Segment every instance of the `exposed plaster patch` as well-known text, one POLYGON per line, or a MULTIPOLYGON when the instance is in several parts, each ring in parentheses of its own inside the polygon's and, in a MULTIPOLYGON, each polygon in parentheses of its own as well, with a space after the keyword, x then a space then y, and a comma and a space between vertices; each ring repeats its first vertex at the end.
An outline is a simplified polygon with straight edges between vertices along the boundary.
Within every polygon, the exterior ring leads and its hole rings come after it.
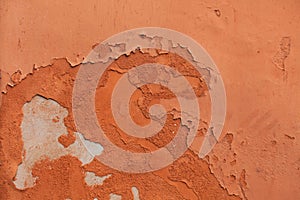
POLYGON ((137 188, 136 187, 132 187, 131 190, 133 195, 133 199, 136 200, 140 200, 139 196, 139 192, 137 188))
POLYGON ((23 120, 21 126, 23 142, 24 141, 22 162, 18 167, 14 183, 17 188, 22 190, 34 186, 37 177, 33 177, 31 172, 34 164, 46 158, 52 160, 57 159, 65 155, 71 155, 76 157, 81 161, 83 165, 90 163, 93 159, 95 155, 99 155, 103 150, 102 145, 86 141, 80 133, 76 133, 76 141, 66 149, 58 142, 58 138, 62 135, 67 134, 67 130, 63 120, 68 115, 68 111, 57 103, 56 101, 39 96, 35 96, 32 100, 23 106, 23 120), (93 152, 88 152, 85 146, 89 146, 89 149, 93 150, 93 152))
MULTIPOLYGON (((144 198, 144 194, 148 199, 152 199, 153 195, 156 195, 157 198, 164 194, 163 199, 183 199, 183 197, 177 189, 175 185, 164 182, 170 178, 164 176, 158 179, 157 177, 152 179, 148 179, 148 174, 146 177, 142 176, 141 179, 134 177, 136 176, 129 177, 125 174, 120 173, 116 172, 117 175, 121 175, 120 183, 116 179, 116 185, 122 184, 122 180, 130 181, 133 177, 135 183, 139 183, 139 185, 145 184, 145 186, 140 188, 139 187, 140 191, 144 191, 142 192, 144 198), (161 193, 162 188, 166 192, 162 195, 161 193), (147 191, 149 191, 148 193, 147 195, 147 191)), ((201 168, 200 168, 193 164, 190 165, 183 162, 183 164, 180 168, 180 174, 184 176, 183 179, 185 180, 187 176, 189 180, 190 179, 198 179, 190 185, 191 187, 195 187, 199 186, 198 190, 200 190, 199 188, 213 188, 212 190, 199 192, 199 194, 210 194, 210 191, 218 191, 216 196, 220 196, 224 194, 216 181, 213 181, 213 176, 210 176, 210 173, 204 177, 208 176, 207 180, 202 181, 203 176, 197 175, 193 177, 189 175, 185 176, 186 172, 191 171, 189 172, 193 173, 197 171, 201 171, 207 169, 207 164, 205 168, 201 168), (206 183, 210 183, 210 185, 206 187, 201 186, 206 183), (191 169, 194 165, 196 167, 191 169), (199 169, 204 169, 200 170, 199 169)), ((53 99, 57 99, 60 103, 62 99, 58 99, 57 92, 53 94, 51 89, 52 85, 51 79, 48 79, 44 82, 51 83, 44 87, 45 91, 50 91, 49 94, 42 94, 53 99)), ((53 67, 48 67, 50 68, 45 69, 41 69, 41 71, 36 73, 34 77, 40 77, 40 79, 34 79, 29 85, 37 80, 43 79, 49 73, 48 69, 53 67), (44 76, 39 76, 40 73, 44 76)), ((42 183, 43 179, 45 181, 44 176, 39 183, 38 187, 28 190, 24 191, 25 196, 32 191, 39 193, 37 189, 39 186, 48 188, 49 186, 46 182, 42 183)), ((99 192, 99 194, 103 192, 102 189, 107 190, 103 186, 101 190, 97 187, 93 188, 88 186, 85 194, 90 194, 95 191, 99 192)), ((98 165, 93 167, 88 171, 92 171, 101 173, 102 170, 106 169, 98 165)), ((17 87, 10 91, 8 97, 11 93, 16 95, 12 97, 18 96, 18 94, 23 95, 23 93, 19 93, 20 90, 17 90, 21 87, 17 87)), ((65 190, 69 192, 68 187, 63 184, 59 182, 55 187, 62 188, 63 192, 65 190)), ((132 196, 131 192, 127 191, 127 193, 121 196, 125 199, 130 199, 132 196)), ((60 122, 61 118, 56 117, 50 120, 54 123, 60 122)), ((68 172, 70 172, 75 180, 79 180, 79 178, 72 170, 68 172)), ((36 90, 32 90, 28 95, 32 96, 34 94, 41 93, 36 90)), ((66 164, 64 163, 58 163, 58 171, 62 174, 66 174, 60 169, 61 164, 66 164)), ((67 71, 65 69, 61 70, 63 66, 59 66, 59 69, 53 68, 53 70, 67 71)), ((80 138, 81 134, 74 133, 74 135, 80 138)), ((25 101, 21 101, 19 107, 21 108, 24 102, 25 101)), ((70 196, 61 195, 60 197, 65 198, 70 196)), ((18 110, 19 115, 21 115, 21 109, 18 110)), ((58 181, 61 180, 59 175, 57 178, 58 181)), ((4 132, 4 135, 9 135, 9 133, 4 132)), ((196 155, 194 155, 195 159, 198 160, 196 155)), ((80 168, 79 170, 80 175, 82 175, 80 168)), ((29 102, 24 105, 30 104, 32 102, 29 102)), ((25 82, 26 84, 26 80, 23 82, 22 80, 21 84, 25 82)), ((25 87, 23 88, 27 90, 29 88, 25 87)), ((80 176, 80 180, 82 180, 82 176, 80 176)), ((91 197, 95 197, 93 193, 91 197)), ((149 174, 150 177, 154 174, 149 174)), ((65 80, 63 76, 62 81, 65 80)), ((15 191, 16 194, 20 192, 15 191)), ((81 184, 86 185, 84 182, 81 184)), ((67 161, 70 158, 66 158, 67 161)), ((41 163, 45 163, 42 160, 41 163)), ((84 194, 81 194, 81 198, 84 194)), ((61 89, 62 87, 66 85, 62 85, 61 89)), ((109 171, 106 173, 110 173, 109 171)), ((36 87, 39 88, 39 86, 36 87)), ((21 122, 21 117, 20 120, 21 122)), ((75 140, 78 141, 80 140, 75 140)), ((97 162, 92 162, 95 163, 97 162)), ((39 169, 41 168, 36 168, 39 169)), ((52 188, 52 183, 51 186, 52 188)))
POLYGON ((122 196, 121 195, 113 194, 114 193, 110 194, 110 200, 121 200, 122 198, 122 196))
POLYGON ((111 177, 111 174, 105 175, 107 176, 103 176, 101 177, 96 175, 95 173, 91 172, 86 172, 85 179, 84 179, 88 186, 102 185, 104 181, 105 180, 110 177, 111 177))

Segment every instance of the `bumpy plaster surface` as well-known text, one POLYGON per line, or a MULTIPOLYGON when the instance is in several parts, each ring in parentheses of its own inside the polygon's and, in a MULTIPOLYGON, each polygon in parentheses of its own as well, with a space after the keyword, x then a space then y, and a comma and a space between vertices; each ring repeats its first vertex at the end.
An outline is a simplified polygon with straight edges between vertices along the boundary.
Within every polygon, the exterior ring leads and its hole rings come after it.
MULTIPOLYGON (((198 170, 197 176, 192 177, 194 185, 188 187, 193 187, 201 197, 205 198, 212 195, 224 199, 238 199, 233 196, 229 196, 218 184, 217 180, 210 172, 204 161, 191 164, 183 164, 179 166, 175 163, 162 171, 137 175, 119 172, 109 168, 95 159, 84 166, 76 152, 64 154, 65 151, 76 145, 76 141, 80 141, 80 135, 76 133, 70 112, 71 104, 71 94, 78 67, 72 68, 64 59, 56 60, 53 65, 36 70, 34 74, 21 81, 4 96, 3 103, 11 106, 1 106, 1 123, 5 125, 0 127, 3 138, 0 142, 7 151, 3 152, 5 156, 1 156, 1 160, 8 158, 14 162, 3 162, 1 173, 6 173, 1 177, 9 177, 5 180, 12 181, 18 170, 18 164, 22 162, 21 156, 23 147, 22 140, 22 124, 26 117, 22 111, 23 106, 34 107, 32 103, 36 101, 38 111, 49 107, 54 111, 60 108, 66 117, 54 118, 47 117, 41 111, 41 117, 49 127, 55 126, 55 122, 61 124, 60 128, 66 133, 53 133, 56 139, 54 144, 60 148, 66 148, 59 153, 65 155, 53 160, 48 158, 38 160, 31 169, 33 177, 38 177, 34 186, 22 191, 17 190, 4 183, 4 196, 10 199, 26 197, 40 199, 46 198, 59 199, 68 198, 73 199, 79 197, 85 199, 93 198, 108 199, 110 194, 117 194, 128 200, 133 197, 131 189, 133 185, 139 189, 140 198, 151 199, 187 199, 191 196, 190 189, 185 188, 186 186, 178 184, 183 177, 175 174, 186 174, 185 169, 193 167, 192 171, 198 170), (101 177, 111 174, 113 175, 104 181, 102 185, 88 186, 84 180, 87 172, 92 172, 101 177), (168 175, 173 167, 177 168, 172 181, 168 175), (201 179, 204 179, 205 191, 198 184, 201 179), (25 88, 27 93, 21 93, 25 88), (45 76, 50 77, 45 80, 45 76), (7 119, 14 119, 13 121, 7 119)), ((96 105, 99 116, 99 120, 104 122, 104 126, 108 136, 115 144, 123 144, 125 149, 148 151, 147 149, 158 148, 168 141, 168 138, 172 138, 172 130, 179 125, 178 111, 172 111, 173 106, 169 105, 168 121, 162 132, 153 138, 142 142, 127 138, 119 132, 111 122, 110 110, 106 103, 104 94, 108 94, 103 89, 111 92, 114 85, 109 82, 122 75, 116 71, 117 66, 113 64, 108 72, 109 79, 100 81, 96 99, 102 98, 96 105), (97 108, 104 105, 103 109, 97 108)), ((147 113, 151 100, 160 99, 163 95, 164 101, 174 97, 163 88, 156 88, 147 87, 139 89, 134 96, 133 102, 139 102, 137 107, 131 104, 131 108, 137 109, 134 113, 143 115, 147 113)), ((156 59, 165 64, 169 62, 171 58, 184 65, 189 66, 181 59, 173 55, 164 54, 154 57, 147 53, 137 52, 128 56, 122 56, 117 60, 120 66, 127 66, 127 60, 135 66, 135 62, 144 62, 144 59, 156 59)), ((188 150, 188 154, 200 161, 197 155, 188 150)), ((196 94, 200 97, 205 89, 201 87, 196 94)), ((25 155, 22 160, 24 164, 29 159, 25 155)), ((139 115, 138 120, 146 118, 139 115)))
MULTIPOLYGON (((106 2, 104 7, 100 1, 96 1, 94 5, 84 4, 80 1, 73 1, 71 5, 63 5, 63 1, 58 0, 51 3, 44 1, 27 2, 3 1, 0 19, 3 27, 8 27, 0 37, 2 46, 1 50, 2 88, 6 87, 6 82, 11 82, 10 76, 20 68, 23 76, 30 80, 31 85, 40 85, 43 89, 52 91, 48 93, 42 90, 34 90, 33 94, 46 93, 66 107, 70 107, 50 88, 65 92, 66 85, 53 78, 52 70, 40 70, 47 71, 41 78, 37 72, 31 80, 32 65, 46 66, 52 57, 80 57, 88 52, 92 44, 129 27, 145 26, 144 22, 186 32, 206 47, 222 69, 228 93, 229 106, 226 133, 233 134, 233 141, 231 147, 222 141, 216 145, 213 153, 219 160, 210 159, 210 168, 213 174, 224 187, 230 188, 229 193, 240 194, 240 188, 230 186, 225 179, 229 180, 230 174, 239 174, 244 168, 247 185, 245 191, 247 199, 282 199, 283 194, 287 200, 299 197, 299 127, 299 93, 295 92, 299 90, 299 69, 297 60, 299 56, 299 2, 291 0, 278 2, 268 1, 261 1, 254 5, 252 1, 201 2, 193 5, 185 2, 170 3, 166 1, 156 4, 151 1, 141 3, 137 1, 131 2, 129 7, 127 1, 118 2, 119 6, 114 6, 114 1, 106 2), (280 71, 274 67, 274 56, 280 48, 279 40, 286 36, 290 37, 292 44, 288 56, 284 61, 286 71, 289 70, 289 78, 283 85, 280 71), (231 159, 236 152, 236 163, 233 168, 228 164, 228 160, 234 164, 231 159), (213 168, 224 169, 225 173, 219 173, 213 168), (67 25, 70 34, 61 31, 67 25), (90 19, 102 19, 98 23, 90 19), (171 14, 168 9, 176 11, 171 14), (81 16, 79 20, 73 16, 81 16), (58 48, 58 44, 66 48, 58 48), (45 87, 44 83, 50 87, 45 87)), ((76 195, 84 199, 79 186, 75 188, 67 183, 63 185, 59 181, 69 177, 60 164, 81 165, 70 158, 49 162, 41 162, 56 168, 59 173, 54 182, 43 181, 49 172, 46 165, 39 165, 38 169, 44 173, 36 191, 35 188, 20 193, 10 187, 17 166, 20 162, 19 144, 21 140, 17 128, 21 121, 19 117, 21 108, 17 107, 17 102, 25 103, 26 95, 31 89, 22 81, 20 86, 25 89, 8 88, 10 94, 4 96, 1 110, 0 165, 1 192, 0 199, 15 199, 30 198, 43 199, 39 194, 55 183, 59 187, 51 187, 49 199, 54 198, 62 189, 68 196, 61 195, 59 199, 70 196, 69 189, 76 191, 76 195), (6 110, 16 113, 16 115, 8 114, 6 110), (51 195, 52 190, 56 193, 51 195)), ((179 182, 175 187, 183 194, 194 197, 187 191, 202 191, 197 194, 206 194, 207 190, 200 190, 202 186, 210 190, 213 186, 203 186, 209 179, 202 179, 193 185, 199 185, 200 189, 196 189, 186 177, 192 178, 191 168, 183 164, 187 171, 179 170, 180 177, 172 181, 166 179, 170 185, 179 182), (184 187, 186 182, 190 188, 184 187)), ((72 167, 69 175, 83 181, 77 173, 72 167)), ((144 196, 147 195, 145 188, 137 186, 144 196)), ((198 164, 196 169, 206 170, 205 165, 201 168, 198 164)), ((153 194, 159 193, 152 187, 153 194)), ((102 166, 96 165, 99 169, 103 170, 102 166)), ((61 71, 56 67, 56 74, 61 71)), ((64 77, 64 82, 71 82, 64 77)), ((210 177, 208 173, 204 177, 210 177)), ((125 175, 123 179, 128 181, 125 175)), ((99 195, 99 199, 105 198, 99 195)), ((107 186, 112 187, 119 184, 107 186)))
MULTIPOLYGON (((104 41, 93 49, 84 61, 84 67, 80 68, 76 80, 73 95, 73 105, 74 119, 78 130, 88 134, 90 138, 95 138, 100 135, 99 142, 103 145, 107 151, 97 158, 102 162, 116 169, 128 172, 143 172, 156 170, 166 166, 171 163, 174 159, 178 158, 181 153, 174 154, 168 147, 157 150, 150 153, 138 154, 132 154, 117 147, 104 137, 102 128, 97 123, 97 119, 95 119, 94 97, 98 81, 102 76, 104 71, 111 63, 122 55, 130 56, 130 53, 140 49, 142 53, 147 52, 147 49, 151 49, 149 55, 154 57, 167 52, 174 53, 192 63, 197 72, 202 75, 204 80, 208 86, 211 100, 211 119, 209 123, 209 127, 199 153, 199 157, 202 158, 210 152, 220 135, 223 127, 226 113, 226 97, 223 82, 217 67, 204 49, 192 39, 178 32, 163 28, 148 27, 131 30, 117 34, 104 41), (157 162, 159 155, 164 155, 165 159, 164 162, 157 162), (123 160, 116 162, 110 157, 118 157, 123 160), (125 160, 131 161, 128 165, 124 165, 125 160), (85 117, 82 117, 83 112, 87 112, 85 117), (85 84, 86 90, 80 88, 85 84), (93 123, 86 127, 88 121, 93 123)), ((186 134, 191 138, 187 142, 189 147, 195 135, 199 120, 196 118, 200 115, 196 113, 197 117, 192 117, 188 120, 192 125, 184 128, 191 129, 190 133, 186 134)), ((197 103, 186 103, 187 106, 181 108, 181 112, 187 112, 187 114, 192 116, 193 111, 197 112, 197 103)), ((187 100, 194 92, 178 95, 174 88, 170 89, 175 93, 182 107, 181 99, 187 100)), ((126 107, 128 101, 124 101, 125 105, 114 105, 115 96, 112 96, 112 110, 126 107)), ((116 119, 117 123, 123 122, 124 126, 118 125, 122 128, 126 126, 126 122, 131 120, 120 120, 116 119)), ((189 90, 189 85, 181 84, 181 90, 189 90)), ((181 118, 182 124, 185 125, 184 116, 186 115, 182 113, 181 118)), ((121 91, 128 91, 128 87, 116 92, 122 95, 121 91)), ((132 129, 134 126, 129 123, 128 127, 132 129)), ((144 80, 138 80, 138 82, 148 82, 144 80)), ((146 76, 139 75, 138 79, 146 76)), ((122 83, 123 88, 128 84, 122 83)), ((127 114, 120 113, 120 115, 127 116, 127 114)), ((173 146, 181 140, 178 141, 174 142, 173 146)), ((164 82, 159 82, 159 84, 164 84, 164 82)), ((130 90, 128 94, 131 94, 130 90)))

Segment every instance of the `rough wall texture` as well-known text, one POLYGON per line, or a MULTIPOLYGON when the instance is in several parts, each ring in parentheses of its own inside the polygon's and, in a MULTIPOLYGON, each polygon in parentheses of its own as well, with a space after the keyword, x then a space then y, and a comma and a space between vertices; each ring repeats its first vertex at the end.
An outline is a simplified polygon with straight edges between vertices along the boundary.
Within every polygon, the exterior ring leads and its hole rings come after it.
POLYGON ((0 199, 181 199, 300 199, 300 111, 299 107, 300 97, 299 61, 295 59, 300 57, 300 2, 296 0, 280 1, 225 1, 221 2, 201 1, 45 1, 13 1, 0 2, 0 59, 2 96, 0 102, 0 199), (156 135, 146 140, 134 138, 119 130, 115 123, 109 107, 109 99, 116 81, 131 68, 146 62, 154 62, 168 65, 185 74, 197 96, 201 110, 201 122, 197 135, 200 139, 195 141, 187 152, 171 165, 155 172, 140 174, 130 174, 117 171, 102 164, 92 156, 101 153, 101 147, 87 140, 81 140, 82 135, 78 133, 74 124, 72 109, 72 94, 75 78, 82 61, 95 45, 114 34, 129 29, 146 26, 166 27, 189 35, 202 45, 210 54, 219 67, 226 88, 227 98, 227 117, 220 140, 211 152, 203 159, 198 158, 199 144, 209 121, 210 110, 207 95, 207 87, 201 80, 201 75, 193 71, 188 63, 181 58, 171 53, 160 54, 138 50, 115 60, 106 71, 99 83, 96 93, 96 109, 98 119, 110 140, 120 147, 134 152, 146 152, 162 147, 170 141, 180 122, 177 118, 178 104, 171 91, 166 88, 153 85, 142 87, 131 97, 130 112, 134 121, 142 126, 149 122, 149 107, 158 102, 165 106, 168 112, 166 126, 156 135), (90 145, 94 150, 93 155, 84 149, 82 145, 90 145))

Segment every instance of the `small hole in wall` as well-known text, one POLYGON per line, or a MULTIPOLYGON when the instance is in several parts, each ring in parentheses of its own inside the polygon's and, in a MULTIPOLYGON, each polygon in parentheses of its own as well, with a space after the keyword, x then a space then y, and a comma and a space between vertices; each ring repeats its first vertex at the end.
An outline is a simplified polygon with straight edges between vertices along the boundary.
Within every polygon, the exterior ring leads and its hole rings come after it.
POLYGON ((220 10, 216 9, 214 11, 216 15, 216 16, 220 17, 221 15, 221 14, 220 10))

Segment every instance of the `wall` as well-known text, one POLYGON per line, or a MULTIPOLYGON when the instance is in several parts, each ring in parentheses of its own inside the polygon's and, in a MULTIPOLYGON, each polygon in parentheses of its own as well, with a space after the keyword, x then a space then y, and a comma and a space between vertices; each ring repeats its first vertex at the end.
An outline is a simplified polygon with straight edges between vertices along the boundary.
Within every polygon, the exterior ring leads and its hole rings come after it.
MULTIPOLYGON (((0 2, 0 45, 1 88, 0 137, 1 199, 139 199, 300 199, 300 142, 300 112, 299 108, 300 94, 299 63, 297 59, 300 55, 300 18, 298 13, 300 2, 296 0, 280 1, 221 1, 113 1, 20 1, 15 0, 0 2), (134 28, 150 26, 169 28, 190 36, 204 47, 218 66, 224 82, 227 98, 227 114, 222 134, 216 146, 205 158, 201 159, 196 155, 200 145, 195 143, 184 155, 169 166, 155 172, 142 174, 130 174, 117 171, 102 164, 83 148, 82 135, 77 132, 72 115, 72 91, 75 79, 82 62, 94 46, 116 33, 134 28)), ((132 140, 116 129, 112 117, 107 117, 110 111, 107 103, 96 105, 98 116, 111 140, 123 148, 139 152, 158 147, 168 142, 172 136, 170 127, 165 130, 166 136, 155 138, 151 141, 132 140)), ((96 99, 107 98, 124 69, 116 68, 121 65, 137 65, 148 59, 167 64, 182 65, 183 61, 173 58, 173 62, 169 62, 170 55, 153 56, 138 51, 127 56, 123 56, 116 60, 119 66, 111 66, 103 80, 99 84, 96 99)), ((144 115, 151 103, 144 103, 164 99, 169 99, 167 90, 162 90, 166 96, 159 96, 159 88, 152 88, 150 95, 147 87, 135 94, 132 101, 137 103, 139 98, 144 98, 139 106, 133 103, 131 112, 139 124, 147 124, 148 120, 144 115)), ((204 93, 207 89, 203 84, 201 101, 207 106, 204 93)), ((204 130, 210 118, 204 115, 202 121, 204 130)), ((172 102, 170 110, 176 108, 176 102, 172 102)), ((98 146, 87 141, 87 145, 98 146)), ((180 123, 174 119, 170 123, 180 123)))

